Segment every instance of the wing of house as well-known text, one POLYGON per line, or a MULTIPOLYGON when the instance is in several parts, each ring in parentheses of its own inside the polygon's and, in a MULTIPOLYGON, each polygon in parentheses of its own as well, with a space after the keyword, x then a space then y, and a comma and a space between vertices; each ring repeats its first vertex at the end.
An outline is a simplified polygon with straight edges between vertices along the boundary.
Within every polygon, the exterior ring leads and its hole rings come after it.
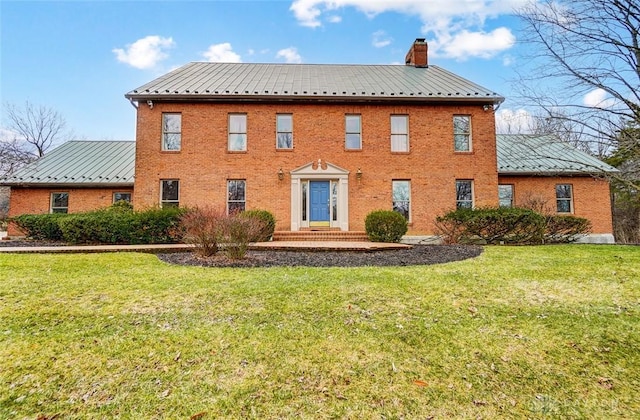
POLYGON ((0 180, 0 185, 11 186, 10 207, 10 216, 21 214, 33 214, 55 212, 81 212, 109 206, 116 200, 131 200, 134 186, 135 154, 135 141, 68 141, 37 160, 20 169, 11 175, 0 180))

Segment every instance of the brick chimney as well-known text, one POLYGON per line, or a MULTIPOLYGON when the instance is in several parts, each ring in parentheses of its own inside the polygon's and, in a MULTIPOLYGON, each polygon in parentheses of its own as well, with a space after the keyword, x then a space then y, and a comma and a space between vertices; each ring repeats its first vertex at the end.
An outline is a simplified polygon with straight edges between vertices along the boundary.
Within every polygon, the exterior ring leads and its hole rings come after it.
POLYGON ((427 55, 428 47, 425 38, 416 38, 405 58, 405 62, 407 66, 424 67, 428 67, 428 59, 427 55))

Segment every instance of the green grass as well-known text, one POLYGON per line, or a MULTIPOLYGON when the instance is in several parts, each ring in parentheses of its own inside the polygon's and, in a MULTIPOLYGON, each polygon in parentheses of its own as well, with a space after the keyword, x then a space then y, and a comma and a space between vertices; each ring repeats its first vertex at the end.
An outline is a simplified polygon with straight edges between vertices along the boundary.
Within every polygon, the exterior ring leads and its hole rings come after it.
POLYGON ((34 419, 40 416, 64 418, 331 418, 484 418, 501 417, 640 418, 640 247, 571 245, 547 247, 490 247, 477 259, 440 265, 407 267, 223 269, 170 266, 147 254, 27 255, 0 254, 0 418, 34 419))

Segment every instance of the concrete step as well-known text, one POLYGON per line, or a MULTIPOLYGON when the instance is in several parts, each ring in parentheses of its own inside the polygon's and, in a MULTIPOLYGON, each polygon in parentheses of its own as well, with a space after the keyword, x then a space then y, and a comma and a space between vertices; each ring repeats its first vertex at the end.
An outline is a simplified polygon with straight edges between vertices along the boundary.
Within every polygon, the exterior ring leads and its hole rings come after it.
POLYGON ((358 242, 369 241, 365 231, 350 231, 328 230, 312 231, 306 230, 304 231, 275 231, 273 237, 273 241, 305 241, 310 242, 317 241, 321 241, 325 242, 330 241, 338 242, 342 241, 349 242, 358 242))

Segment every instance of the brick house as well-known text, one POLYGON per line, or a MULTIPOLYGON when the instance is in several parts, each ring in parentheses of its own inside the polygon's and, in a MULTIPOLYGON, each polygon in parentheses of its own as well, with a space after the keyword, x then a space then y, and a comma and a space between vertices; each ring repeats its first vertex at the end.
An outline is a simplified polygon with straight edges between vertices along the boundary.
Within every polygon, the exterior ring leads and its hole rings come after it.
MULTIPOLYGON (((435 217, 455 208, 524 204, 534 199, 553 207, 559 212, 590 218, 596 241, 613 241, 608 182, 591 175, 613 169, 573 149, 556 150, 541 139, 512 138, 523 147, 512 147, 508 136, 496 138, 494 110, 505 98, 428 62, 426 41, 417 38, 406 56, 406 65, 304 65, 290 64, 190 63, 125 94, 137 110, 134 205, 138 209, 159 205, 208 205, 233 211, 240 209, 267 209, 277 217, 276 231, 324 230, 363 231, 365 215, 375 209, 395 209, 408 219, 411 240, 433 238, 435 217), (526 164, 531 147, 557 155, 526 164), (565 156, 582 163, 572 168, 565 156)), ((12 201, 11 214, 22 212, 12 201)))

